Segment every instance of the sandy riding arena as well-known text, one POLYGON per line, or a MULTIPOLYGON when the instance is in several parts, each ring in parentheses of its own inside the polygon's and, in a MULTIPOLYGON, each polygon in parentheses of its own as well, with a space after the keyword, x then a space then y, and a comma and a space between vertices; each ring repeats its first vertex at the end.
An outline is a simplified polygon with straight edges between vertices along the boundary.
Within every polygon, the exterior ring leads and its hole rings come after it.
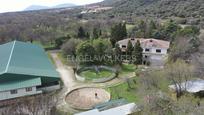
POLYGON ((68 94, 66 98, 66 102, 72 106, 73 107, 77 109, 81 109, 83 110, 90 109, 96 105, 102 103, 106 102, 110 100, 110 95, 106 90, 99 88, 79 88, 81 89, 76 89, 72 91, 69 93, 68 94))

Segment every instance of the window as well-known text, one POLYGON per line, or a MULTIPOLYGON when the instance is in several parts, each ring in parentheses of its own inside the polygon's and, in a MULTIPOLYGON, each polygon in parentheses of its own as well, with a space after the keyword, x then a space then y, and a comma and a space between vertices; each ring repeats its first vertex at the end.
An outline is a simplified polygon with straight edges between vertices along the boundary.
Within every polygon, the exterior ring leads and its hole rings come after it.
POLYGON ((161 49, 156 49, 156 53, 161 53, 161 49))
POLYGON ((145 52, 149 52, 151 50, 146 48, 145 51, 145 52))
POLYGON ((32 87, 28 87, 30 88, 26 88, 26 92, 28 92, 32 91, 32 87))
POLYGON ((122 45, 122 48, 126 48, 126 46, 124 45, 122 45))
POLYGON ((12 90, 11 89, 10 94, 17 94, 17 90, 12 90))

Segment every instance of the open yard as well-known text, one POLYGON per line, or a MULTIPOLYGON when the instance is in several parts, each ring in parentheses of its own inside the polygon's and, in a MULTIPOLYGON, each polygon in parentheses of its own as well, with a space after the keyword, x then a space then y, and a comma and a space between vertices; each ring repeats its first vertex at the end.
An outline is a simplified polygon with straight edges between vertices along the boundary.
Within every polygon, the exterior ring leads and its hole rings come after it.
POLYGON ((134 28, 136 26, 132 24, 126 24, 127 31, 128 30, 130 30, 134 28))
POLYGON ((120 75, 127 75, 132 73, 136 71, 136 66, 132 64, 123 64, 121 67, 120 75))
POLYGON ((136 84, 137 78, 135 78, 137 77, 133 78, 128 82, 130 83, 125 82, 121 84, 117 85, 107 88, 107 89, 111 94, 111 99, 113 100, 123 98, 127 100, 129 102, 135 102, 139 101, 139 98, 136 93, 137 89, 137 82, 136 84))

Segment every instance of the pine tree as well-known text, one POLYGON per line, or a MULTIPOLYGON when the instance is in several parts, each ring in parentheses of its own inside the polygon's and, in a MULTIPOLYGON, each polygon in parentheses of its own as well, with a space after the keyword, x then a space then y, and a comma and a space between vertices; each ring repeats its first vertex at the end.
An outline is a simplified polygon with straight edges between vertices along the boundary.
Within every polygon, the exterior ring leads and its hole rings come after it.
POLYGON ((111 28, 111 37, 110 41, 113 47, 114 47, 116 43, 118 38, 118 34, 117 29, 118 31, 117 26, 116 24, 115 26, 111 28))
POLYGON ((99 33, 96 27, 95 29, 94 27, 93 32, 93 39, 98 39, 99 37, 99 33))
POLYGON ((124 23, 125 24, 120 23, 118 24, 117 24, 111 28, 111 39, 110 40, 112 44, 112 46, 115 46, 115 43, 120 40, 125 39, 127 37, 127 33, 126 24, 124 23))
POLYGON ((139 29, 141 33, 141 37, 147 38, 146 37, 146 25, 145 21, 141 20, 138 26, 138 30, 139 29))
POLYGON ((127 32, 126 23, 123 23, 121 30, 122 28, 122 35, 123 39, 127 37, 127 32))
POLYGON ((83 28, 84 27, 79 27, 77 36, 80 38, 85 38, 86 36, 85 32, 83 28))
POLYGON ((120 64, 121 66, 122 62, 122 57, 121 59, 122 52, 120 46, 119 48, 119 44, 116 44, 115 47, 114 52, 114 56, 113 54, 114 59, 113 59, 115 63, 116 64, 120 64))
POLYGON ((86 34, 86 38, 88 38, 89 40, 90 36, 89 32, 88 31, 86 34))
POLYGON ((99 35, 100 36, 102 36, 102 30, 100 28, 99 35))
POLYGON ((135 44, 133 52, 134 59, 135 57, 134 64, 138 65, 141 64, 142 64, 143 53, 142 55, 143 51, 143 49, 140 44, 140 43, 139 39, 135 44))
POLYGON ((134 49, 131 41, 129 39, 127 46, 127 51, 126 49, 127 55, 130 55, 131 56, 134 49))
POLYGON ((157 28, 156 23, 152 20, 151 20, 148 25, 149 25, 147 29, 147 35, 145 36, 149 37, 153 37, 153 34, 157 28))

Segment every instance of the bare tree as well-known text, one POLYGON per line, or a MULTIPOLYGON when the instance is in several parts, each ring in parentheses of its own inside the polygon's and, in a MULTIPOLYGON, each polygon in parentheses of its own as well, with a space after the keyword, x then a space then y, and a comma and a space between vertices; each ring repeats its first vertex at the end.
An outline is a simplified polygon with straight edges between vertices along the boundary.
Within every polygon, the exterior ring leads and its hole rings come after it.
POLYGON ((182 59, 186 60, 188 59, 190 54, 192 53, 188 52, 191 50, 191 44, 189 43, 189 39, 187 39, 184 37, 180 37, 176 39, 171 48, 169 58, 171 61, 176 61, 178 59, 182 59))
POLYGON ((39 95, 31 97, 26 97, 22 99, 17 99, 12 102, 12 104, 10 104, 4 108, 2 109, 1 107, 0 112, 3 115, 51 115, 51 112, 55 112, 51 110, 55 107, 56 107, 59 100, 55 94, 42 94, 40 95, 39 95))
POLYGON ((188 64, 181 60, 178 60, 174 63, 169 64, 165 70, 166 70, 166 72, 168 79, 172 82, 175 87, 175 91, 176 91, 177 98, 181 96, 184 89, 185 91, 186 89, 186 85, 188 80, 190 80, 193 76, 193 67, 189 64, 188 64), (185 83, 185 86, 183 90, 182 83, 185 83))

